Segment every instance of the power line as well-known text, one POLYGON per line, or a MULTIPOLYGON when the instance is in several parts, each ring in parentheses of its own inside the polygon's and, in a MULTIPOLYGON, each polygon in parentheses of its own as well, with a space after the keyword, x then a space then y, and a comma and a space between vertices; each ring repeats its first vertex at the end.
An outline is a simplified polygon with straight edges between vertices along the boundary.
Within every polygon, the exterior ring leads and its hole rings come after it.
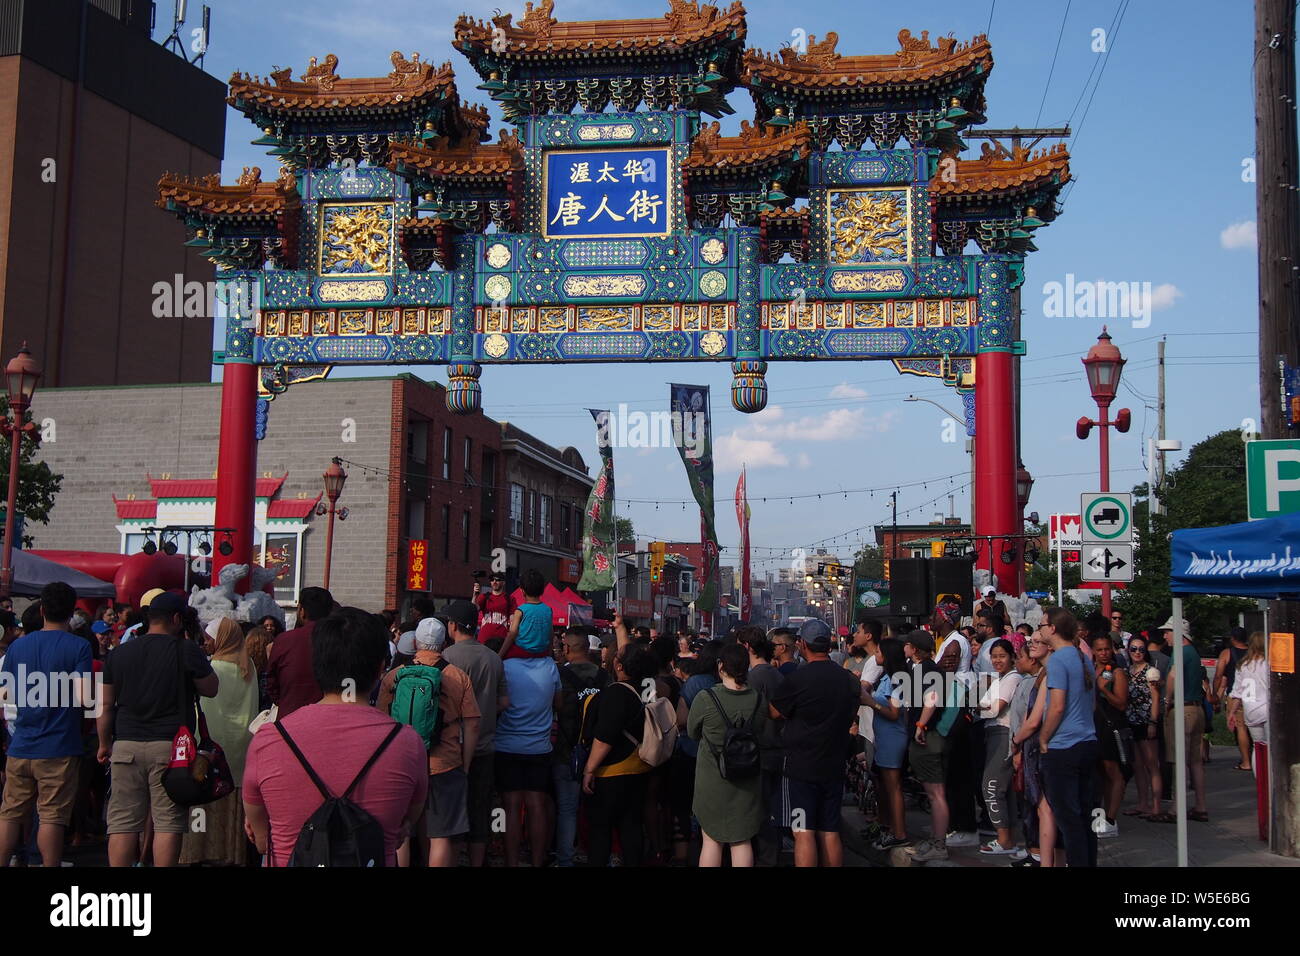
POLYGON ((1124 17, 1131 0, 1124 0, 1117 14, 1117 19, 1113 24, 1112 29, 1108 36, 1108 44, 1097 80, 1093 87, 1089 100, 1071 138, 1070 146, 1073 151, 1086 120, 1097 91, 1104 77, 1104 73, 1112 56, 1115 43, 1124 17))
POLYGON ((1049 71, 1038 113, 1035 120, 1034 127, 1039 126, 1043 110, 1053 76, 1063 36, 1064 31, 1072 0, 1068 0, 1058 33, 1058 38, 1049 71))

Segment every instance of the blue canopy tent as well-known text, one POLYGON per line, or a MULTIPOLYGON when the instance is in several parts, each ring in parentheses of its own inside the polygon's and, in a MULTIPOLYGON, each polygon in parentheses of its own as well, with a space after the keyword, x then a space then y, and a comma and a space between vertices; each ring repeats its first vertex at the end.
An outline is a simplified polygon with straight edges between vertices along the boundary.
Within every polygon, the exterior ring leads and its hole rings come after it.
POLYGON ((1173 593, 1212 594, 1267 599, 1300 597, 1300 512, 1268 519, 1210 528, 1177 530, 1172 534, 1170 587, 1173 593))
MULTIPOLYGON (((1172 535, 1170 587, 1175 596, 1173 604, 1174 633, 1183 633, 1182 594, 1208 594, 1263 599, 1292 599, 1300 597, 1300 512, 1272 518, 1210 528, 1176 530, 1172 535)), ((1187 866, 1184 713, 1185 690, 1181 667, 1174 667, 1176 739, 1175 769, 1178 828, 1178 866, 1187 866)))

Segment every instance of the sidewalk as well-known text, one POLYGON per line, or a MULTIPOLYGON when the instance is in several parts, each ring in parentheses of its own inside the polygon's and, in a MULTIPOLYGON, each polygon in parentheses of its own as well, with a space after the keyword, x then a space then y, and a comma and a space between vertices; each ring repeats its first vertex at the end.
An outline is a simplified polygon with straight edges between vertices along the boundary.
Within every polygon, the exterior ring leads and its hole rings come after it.
MULTIPOLYGON (((1188 855, 1190 867, 1246 866, 1253 867, 1300 867, 1300 860, 1273 855, 1258 838, 1254 775, 1232 769, 1239 757, 1236 747, 1213 746, 1211 762, 1206 767, 1208 823, 1188 822, 1188 855)), ((1118 838, 1099 840, 1099 865, 1103 867, 1173 867, 1177 865, 1177 827, 1173 824, 1157 824, 1120 814, 1118 838)), ((859 812, 845 808, 843 833, 847 848, 878 866, 901 865, 906 862, 871 849, 859 833, 866 824, 859 812)), ((982 857, 977 847, 949 849, 949 860, 924 866, 1008 867, 1007 857, 982 857)), ((915 840, 927 832, 929 817, 910 807, 907 813, 908 834, 915 840)), ((1130 783, 1125 795, 1125 808, 1135 805, 1136 788, 1130 783)), ((1168 810, 1173 811, 1172 801, 1167 801, 1168 810)), ((1190 792, 1187 806, 1193 806, 1190 792)))

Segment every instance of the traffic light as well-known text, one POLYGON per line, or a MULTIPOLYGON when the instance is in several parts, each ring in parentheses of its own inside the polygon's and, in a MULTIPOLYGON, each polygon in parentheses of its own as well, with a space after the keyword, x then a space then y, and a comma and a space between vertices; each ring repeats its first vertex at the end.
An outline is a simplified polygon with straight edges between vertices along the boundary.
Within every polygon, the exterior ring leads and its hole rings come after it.
POLYGON ((883 568, 884 580, 888 583, 890 580, 890 559, 884 559, 883 564, 883 568))
POLYGON ((825 576, 826 570, 826 566, 823 562, 823 564, 818 564, 817 569, 817 576, 821 577, 825 576))
POLYGON ((666 545, 664 542, 651 542, 649 546, 651 581, 653 583, 660 583, 662 576, 662 572, 665 561, 666 545))
POLYGON ((945 545, 943 541, 931 541, 931 556, 934 558, 940 558, 944 556, 945 545))

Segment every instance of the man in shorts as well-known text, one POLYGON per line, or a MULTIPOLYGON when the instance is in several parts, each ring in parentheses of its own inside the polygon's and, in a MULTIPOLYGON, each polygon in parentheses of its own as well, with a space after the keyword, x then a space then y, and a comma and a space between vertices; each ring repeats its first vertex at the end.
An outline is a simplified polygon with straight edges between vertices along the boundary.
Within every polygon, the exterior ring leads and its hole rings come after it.
POLYGON ((76 598, 75 591, 64 582, 51 582, 41 592, 44 628, 12 641, 0 667, 5 679, 0 685, 0 700, 18 707, 13 736, 9 744, 2 804, 0 808, 0 867, 6 867, 22 837, 22 826, 29 821, 34 806, 38 817, 37 843, 45 867, 61 866, 65 831, 71 819, 83 750, 81 730, 82 708, 90 705, 93 695, 91 646, 85 639, 67 632, 76 598), (33 690, 33 682, 43 680, 48 692, 39 699, 33 690))
POLYGON ((174 866, 179 857, 183 835, 188 825, 186 810, 174 803, 164 789, 162 779, 171 759, 173 738, 181 724, 195 728, 194 696, 214 697, 220 682, 199 645, 181 636, 186 602, 176 594, 164 592, 152 598, 145 615, 145 631, 109 654, 103 673, 103 709, 98 717, 99 763, 110 764, 111 786, 107 817, 110 867, 131 867, 139 860, 138 840, 151 813, 153 822, 153 863, 155 867, 174 866))

